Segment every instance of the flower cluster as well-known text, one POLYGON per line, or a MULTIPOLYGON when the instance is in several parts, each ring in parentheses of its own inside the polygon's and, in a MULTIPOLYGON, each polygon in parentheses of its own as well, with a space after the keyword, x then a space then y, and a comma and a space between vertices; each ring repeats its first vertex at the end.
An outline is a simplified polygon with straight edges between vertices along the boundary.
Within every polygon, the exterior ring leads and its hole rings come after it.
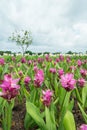
POLYGON ((74 79, 74 75, 72 73, 68 73, 66 74, 61 76, 61 77, 60 81, 63 87, 68 91, 73 90, 75 87, 76 80, 74 79))
POLYGON ((34 81, 35 87, 40 87, 44 81, 44 74, 43 70, 37 70, 36 74, 35 75, 34 81))
POLYGON ((44 105, 48 107, 50 106, 52 100, 53 92, 49 89, 45 91, 43 89, 42 94, 43 94, 41 99, 44 105))
POLYGON ((2 92, 0 92, 0 96, 8 100, 10 100, 15 97, 18 93, 18 91, 20 88, 19 84, 18 86, 17 84, 19 80, 20 79, 13 79, 11 75, 10 74, 6 74, 5 76, 4 74, 4 80, 3 80, 1 85, 0 86, 1 90, 2 88, 2 92))

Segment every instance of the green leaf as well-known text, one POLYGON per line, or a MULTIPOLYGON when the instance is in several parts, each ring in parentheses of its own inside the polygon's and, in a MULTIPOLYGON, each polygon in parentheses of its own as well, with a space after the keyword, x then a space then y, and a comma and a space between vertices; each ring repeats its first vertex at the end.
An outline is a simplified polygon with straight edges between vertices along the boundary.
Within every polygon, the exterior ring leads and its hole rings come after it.
POLYGON ((48 130, 56 130, 56 125, 55 121, 54 112, 52 109, 50 112, 49 108, 45 107, 45 111, 46 119, 46 125, 48 130))
POLYGON ((28 113, 26 113, 24 121, 24 126, 26 130, 29 130, 29 128, 33 128, 34 127, 36 123, 35 122, 32 118, 28 113))
POLYGON ((78 105, 82 114, 83 117, 86 123, 87 123, 87 115, 80 104, 79 102, 78 105))
POLYGON ((84 109, 85 105, 87 97, 87 86, 85 86, 84 88, 83 86, 82 93, 82 101, 83 107, 84 109))
POLYGON ((37 124, 41 129, 42 130, 47 130, 45 123, 39 110, 35 105, 30 102, 27 101, 26 104, 26 108, 28 113, 37 124))
POLYGON ((67 111, 64 117, 63 122, 65 130, 76 130, 75 122, 73 114, 69 111, 67 111))

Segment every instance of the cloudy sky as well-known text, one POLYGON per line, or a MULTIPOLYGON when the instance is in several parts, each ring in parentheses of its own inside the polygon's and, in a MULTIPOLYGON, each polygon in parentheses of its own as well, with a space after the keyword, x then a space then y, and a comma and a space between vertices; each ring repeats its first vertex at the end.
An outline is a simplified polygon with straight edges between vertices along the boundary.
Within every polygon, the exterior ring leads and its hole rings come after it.
POLYGON ((47 51, 52 52, 66 52, 70 50, 73 51, 81 52, 85 52, 87 49, 87 0, 0 0, 0 46, 0 50, 10 50, 15 52, 18 51, 22 51, 15 45, 17 44, 9 41, 8 42, 8 38, 15 30, 28 29, 26 30, 31 30, 33 38, 33 42, 31 46, 29 46, 29 50, 33 51, 34 52, 43 52, 47 51))

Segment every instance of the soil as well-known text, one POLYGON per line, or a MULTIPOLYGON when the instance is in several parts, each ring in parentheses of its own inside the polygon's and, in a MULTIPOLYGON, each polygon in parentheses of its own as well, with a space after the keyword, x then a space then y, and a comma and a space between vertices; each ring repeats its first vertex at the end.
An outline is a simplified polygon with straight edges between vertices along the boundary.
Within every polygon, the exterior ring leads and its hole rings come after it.
MULTIPOLYGON (((19 104, 17 101, 16 104, 13 109, 12 118, 12 125, 11 130, 25 130, 24 125, 24 120, 26 111, 25 106, 25 102, 24 100, 22 104, 19 104)), ((84 123, 80 110, 79 111, 78 107, 76 103, 75 106, 73 110, 73 113, 74 115, 77 128, 77 130, 79 130, 79 126, 84 123)), ((35 130, 35 128, 31 129, 34 130, 35 130)), ((0 130, 2 130, 2 128, 0 128, 0 130)))

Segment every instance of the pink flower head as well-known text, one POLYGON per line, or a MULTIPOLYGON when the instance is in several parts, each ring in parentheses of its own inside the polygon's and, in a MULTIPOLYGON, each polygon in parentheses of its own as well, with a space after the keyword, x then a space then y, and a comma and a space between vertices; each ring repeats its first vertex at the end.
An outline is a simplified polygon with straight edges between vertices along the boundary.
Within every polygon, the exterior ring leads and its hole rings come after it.
POLYGON ((61 76, 61 77, 60 81, 63 87, 68 91, 73 90, 75 87, 76 80, 73 78, 75 76, 73 74, 69 73, 66 74, 61 76))
POLYGON ((63 55, 59 55, 59 59, 60 61, 64 61, 64 56, 63 55))
POLYGON ((70 70, 76 70, 76 66, 70 66, 70 70))
POLYGON ((50 68, 49 72, 50 70, 50 74, 51 73, 55 74, 56 73, 56 69, 54 68, 50 68))
POLYGON ((23 56, 21 59, 21 63, 26 63, 26 60, 23 56))
POLYGON ((21 76, 22 78, 23 74, 22 70, 21 69, 18 73, 20 77, 21 76))
POLYGON ((36 67, 35 65, 34 68, 33 68, 35 73, 37 73, 38 69, 37 65, 36 67))
POLYGON ((5 62, 4 58, 0 58, 0 65, 4 65, 5 63, 5 62))
POLYGON ((69 56, 66 58, 66 62, 69 63, 70 63, 71 59, 69 56))
POLYGON ((50 106, 52 100, 53 92, 49 89, 45 91, 42 91, 43 96, 41 97, 43 98, 41 98, 44 105, 48 107, 50 106))
POLYGON ((32 64, 32 60, 28 60, 28 65, 32 64))
POLYGON ((80 126, 80 130, 87 130, 87 124, 83 124, 80 126))
POLYGON ((80 87, 84 87, 85 83, 85 80, 82 78, 81 78, 77 80, 77 85, 80 87))
POLYGON ((63 69, 59 69, 58 72, 59 77, 60 77, 64 74, 64 70, 63 69))
POLYGON ((56 62, 60 62, 60 59, 58 58, 56 58, 56 62))
POLYGON ((82 62, 79 58, 77 62, 78 67, 80 67, 82 64, 82 62))
POLYGON ((36 87, 40 87, 44 81, 44 74, 43 70, 38 70, 36 74, 35 73, 34 83, 36 87))
POLYGON ((38 60, 38 63, 42 63, 44 60, 44 59, 39 57, 37 60, 38 60))
POLYGON ((83 69, 82 70, 81 68, 80 73, 83 77, 86 77, 87 73, 87 70, 83 69))
POLYGON ((17 60, 16 59, 13 55, 12 60, 13 61, 17 60))
POLYGON ((25 85, 28 85, 30 83, 31 79, 29 76, 26 76, 24 80, 25 85))
POLYGON ((46 61, 49 61, 50 56, 48 55, 50 54, 46 54, 45 57, 46 61))
POLYGON ((4 74, 4 81, 3 79, 1 86, 0 84, 0 88, 2 88, 2 92, 0 92, 0 96, 8 100, 10 100, 15 97, 18 93, 18 91, 20 88, 19 84, 18 86, 17 84, 19 80, 20 79, 13 79, 11 75, 10 74, 6 74, 5 76, 4 74))

